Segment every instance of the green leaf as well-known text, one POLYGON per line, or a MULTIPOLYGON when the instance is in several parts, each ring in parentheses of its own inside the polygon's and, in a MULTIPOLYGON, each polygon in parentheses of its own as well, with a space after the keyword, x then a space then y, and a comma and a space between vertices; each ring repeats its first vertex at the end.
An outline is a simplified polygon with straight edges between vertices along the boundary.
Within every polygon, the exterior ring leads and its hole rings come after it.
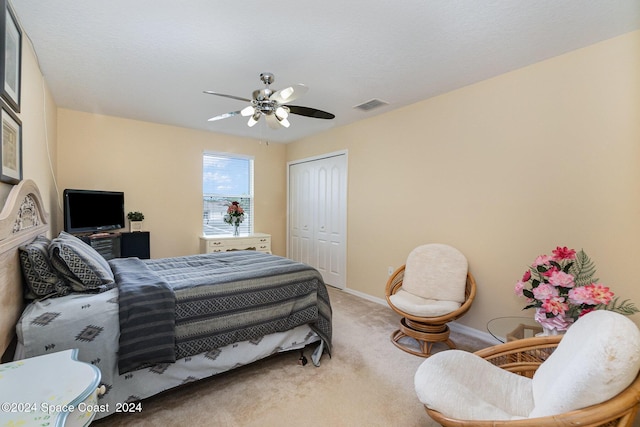
POLYGON ((595 278, 594 277, 596 270, 595 264, 591 260, 583 250, 580 250, 576 255, 575 263, 571 266, 570 273, 575 277, 575 286, 583 286, 598 282, 599 279, 595 278))
POLYGON ((622 302, 618 302, 620 297, 615 297, 609 304, 601 306, 603 309, 616 312, 625 315, 631 315, 640 311, 635 305, 634 303, 627 299, 623 300, 622 302))

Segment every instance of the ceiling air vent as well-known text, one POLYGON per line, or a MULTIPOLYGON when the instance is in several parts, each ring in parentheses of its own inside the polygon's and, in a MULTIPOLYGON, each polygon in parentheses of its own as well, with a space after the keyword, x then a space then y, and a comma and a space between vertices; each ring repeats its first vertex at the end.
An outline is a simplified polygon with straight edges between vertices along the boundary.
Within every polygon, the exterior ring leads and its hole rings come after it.
POLYGON ((363 111, 369 111, 383 106, 388 105, 388 102, 380 100, 381 99, 373 99, 371 100, 361 104, 354 107, 355 109, 359 109, 363 111))

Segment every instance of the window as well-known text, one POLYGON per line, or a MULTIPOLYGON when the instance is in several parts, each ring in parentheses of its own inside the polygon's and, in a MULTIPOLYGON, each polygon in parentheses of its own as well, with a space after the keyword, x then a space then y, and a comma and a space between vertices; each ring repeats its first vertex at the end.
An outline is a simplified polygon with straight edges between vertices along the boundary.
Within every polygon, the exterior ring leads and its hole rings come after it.
POLYGON ((214 153, 204 153, 203 158, 203 235, 230 235, 233 231, 232 226, 224 222, 224 216, 230 203, 234 201, 238 201, 245 213, 244 220, 240 225, 239 230, 241 234, 249 234, 253 232, 253 158, 245 156, 214 153))

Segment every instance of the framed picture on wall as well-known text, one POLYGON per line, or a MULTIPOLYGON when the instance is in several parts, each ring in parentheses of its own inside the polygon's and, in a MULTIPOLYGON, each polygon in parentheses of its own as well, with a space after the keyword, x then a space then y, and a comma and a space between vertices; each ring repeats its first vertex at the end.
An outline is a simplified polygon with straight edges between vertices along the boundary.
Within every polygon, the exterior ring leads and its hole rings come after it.
POLYGON ((1 121, 2 125, 1 136, 0 165, 0 181, 11 184, 16 184, 22 180, 22 132, 21 123, 13 111, 3 103, 1 110, 1 121))
POLYGON ((13 12, 9 6, 8 0, 0 0, 0 48, 3 53, 0 63, 0 76, 2 76, 2 87, 0 91, 0 95, 11 107, 16 112, 20 112, 21 63, 21 50, 22 34, 16 18, 13 12))

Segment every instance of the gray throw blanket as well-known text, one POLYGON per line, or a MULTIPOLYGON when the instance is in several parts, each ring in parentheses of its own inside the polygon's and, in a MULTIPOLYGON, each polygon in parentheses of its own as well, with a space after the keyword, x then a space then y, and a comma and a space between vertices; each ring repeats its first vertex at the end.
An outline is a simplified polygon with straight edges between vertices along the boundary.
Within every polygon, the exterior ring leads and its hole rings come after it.
MULTIPOLYGON (((162 300, 172 291, 175 299, 175 335, 152 334, 156 329, 151 322, 146 326, 138 322, 132 327, 121 320, 121 343, 123 328, 128 341, 136 332, 141 332, 141 339, 146 339, 144 335, 155 335, 158 341, 146 344, 155 350, 149 354, 152 361, 170 358, 168 347, 173 346, 175 353, 173 360, 162 360, 166 362, 204 352, 240 341, 257 340, 270 333, 285 331, 307 323, 321 338, 326 351, 330 354, 331 344, 331 309, 328 292, 319 272, 308 265, 280 257, 253 251, 238 251, 152 260, 120 259, 111 261, 121 294, 121 302, 135 301, 142 294, 148 293, 153 295, 141 297, 146 300, 157 299, 162 300), (141 292, 128 283, 142 280, 146 283, 141 292), (131 269, 127 267, 136 263, 139 270, 133 273, 134 278, 130 280, 131 269), (121 280, 125 281, 125 287, 120 284, 121 280)), ((121 347, 119 370, 124 373, 146 364, 137 354, 129 356, 121 347)), ((120 312, 128 313, 130 308, 121 306, 120 312)), ((128 314, 129 319, 138 317, 128 314)))
POLYGON ((123 258, 109 261, 119 290, 119 317, 120 331, 118 357, 118 366, 121 374, 149 364, 176 362, 175 343, 175 294, 169 285, 156 274, 150 270, 137 258, 123 258))

